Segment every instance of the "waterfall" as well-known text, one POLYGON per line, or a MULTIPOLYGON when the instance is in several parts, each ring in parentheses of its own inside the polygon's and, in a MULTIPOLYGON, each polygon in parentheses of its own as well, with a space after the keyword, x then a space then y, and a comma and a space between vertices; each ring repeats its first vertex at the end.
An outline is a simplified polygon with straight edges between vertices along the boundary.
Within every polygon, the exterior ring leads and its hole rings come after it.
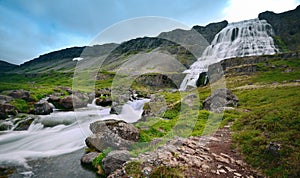
POLYGON ((215 36, 211 44, 205 50, 200 58, 196 62, 191 65, 190 69, 183 72, 187 74, 180 87, 180 90, 185 90, 189 86, 196 87, 196 82, 201 72, 206 72, 210 64, 216 63, 224 59, 237 57, 250 56, 264 55, 269 54, 274 54, 278 52, 278 50, 275 46, 271 36, 275 34, 274 33, 271 25, 264 20, 254 19, 244 21, 232 23, 229 24, 217 34, 215 36))

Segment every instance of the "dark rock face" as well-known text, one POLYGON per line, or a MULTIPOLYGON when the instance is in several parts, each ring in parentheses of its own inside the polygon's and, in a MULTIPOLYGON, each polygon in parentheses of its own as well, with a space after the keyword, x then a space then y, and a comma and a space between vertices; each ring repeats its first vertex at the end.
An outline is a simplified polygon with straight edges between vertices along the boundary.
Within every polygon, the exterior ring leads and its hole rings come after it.
POLYGON ((227 107, 236 107, 238 102, 238 98, 229 90, 225 88, 221 89, 218 89, 214 91, 212 95, 211 94, 208 98, 207 97, 203 103, 203 109, 204 109, 215 112, 220 112, 224 110, 226 106, 227 107))
POLYGON ((130 145, 135 142, 139 139, 139 130, 132 125, 127 123, 123 121, 110 120, 106 120, 104 121, 99 121, 95 122, 90 125, 90 129, 93 133, 93 135, 89 136, 85 141, 87 146, 91 148, 95 149, 99 151, 102 151, 108 147, 116 149, 125 149, 130 145))
POLYGON ((51 113, 52 111, 53 113, 53 106, 46 101, 41 101, 34 104, 34 110, 35 114, 40 115, 46 115, 51 113))
POLYGON ((228 25, 228 22, 226 21, 220 21, 222 22, 212 23, 211 23, 204 27, 202 26, 194 26, 193 29, 194 29, 200 33, 209 43, 211 43, 217 33, 219 32, 228 25))
POLYGON ((51 103, 57 108, 61 107, 60 106, 60 98, 54 95, 51 95, 48 99, 47 101, 50 103, 51 103))
POLYGON ((27 130, 30 126, 32 122, 33 122, 35 118, 31 116, 29 116, 27 117, 22 119, 15 124, 17 125, 14 129, 14 131, 18 131, 27 130))
POLYGON ((124 163, 130 159, 130 153, 126 150, 114 150, 116 151, 111 151, 102 161, 103 168, 105 173, 108 175, 115 171, 116 170, 121 168, 124 163))
POLYGON ((300 50, 300 45, 299 47, 300 41, 300 7, 299 5, 296 9, 289 11, 277 14, 273 12, 267 11, 259 14, 259 19, 263 19, 267 20, 267 22, 271 24, 275 32, 276 38, 274 38, 275 42, 281 49, 282 50, 284 50, 285 46, 288 50, 300 50), (284 44, 279 44, 282 43, 284 44))
POLYGON ((7 121, 1 120, 0 121, 0 131, 4 131, 9 130, 13 127, 12 123, 7 121))
POLYGON ((180 83, 183 79, 185 75, 180 74, 174 75, 152 74, 154 75, 143 75, 139 76, 136 80, 137 83, 144 85, 158 87, 164 88, 168 87, 169 88, 178 88, 180 85, 180 83))
POLYGON ((208 77, 207 72, 203 72, 199 74, 199 77, 196 82, 196 86, 198 87, 207 85, 209 82, 209 81, 208 77))
POLYGON ((8 115, 16 115, 18 113, 16 108, 12 105, 11 104, 3 103, 5 104, 0 104, 0 119, 4 119, 8 117, 8 115))
POLYGON ((105 107, 108 106, 112 105, 112 101, 111 98, 105 97, 107 98, 97 98, 96 101, 96 105, 105 107))
POLYGON ((14 98, 25 99, 23 100, 29 101, 30 97, 30 93, 28 91, 22 90, 15 90, 10 93, 8 95, 14 98))

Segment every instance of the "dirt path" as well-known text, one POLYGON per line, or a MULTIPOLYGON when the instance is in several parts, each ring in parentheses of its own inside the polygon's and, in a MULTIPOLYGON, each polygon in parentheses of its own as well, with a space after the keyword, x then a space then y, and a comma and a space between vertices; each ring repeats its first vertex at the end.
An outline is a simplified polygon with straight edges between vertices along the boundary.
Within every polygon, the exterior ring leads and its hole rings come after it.
MULTIPOLYGON (((241 155, 232 149, 232 143, 231 134, 229 126, 225 126, 224 128, 220 129, 212 135, 208 136, 194 137, 190 137, 186 139, 182 138, 177 138, 169 141, 164 145, 152 152, 141 154, 135 159, 141 163, 141 174, 145 177, 149 177, 151 173, 155 168, 160 166, 171 167, 179 170, 184 177, 193 178, 199 178, 203 177, 214 178, 250 178, 263 177, 256 171, 250 168, 243 160, 241 155)), ((131 175, 126 175, 124 166, 122 169, 117 171, 109 177, 128 177, 131 175)))

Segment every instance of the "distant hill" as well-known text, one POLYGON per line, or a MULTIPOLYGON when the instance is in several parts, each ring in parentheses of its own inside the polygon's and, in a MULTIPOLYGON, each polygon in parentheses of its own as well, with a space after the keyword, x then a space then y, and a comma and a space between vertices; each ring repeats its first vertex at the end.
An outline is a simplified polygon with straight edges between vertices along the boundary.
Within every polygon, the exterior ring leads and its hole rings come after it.
POLYGON ((15 69, 18 68, 18 65, 12 64, 5 61, 1 61, 0 59, 0 73, 10 71, 15 69))
MULTIPOLYGON (((59 72, 73 72, 76 66, 77 62, 74 58, 78 58, 79 60, 83 57, 87 67, 91 66, 95 69, 97 69, 99 63, 95 63, 95 59, 103 61, 103 69, 109 71, 114 71, 120 66, 127 62, 132 56, 139 54, 148 54, 151 52, 158 52, 170 55, 176 59, 187 68, 197 60, 205 49, 212 41, 215 35, 228 25, 228 21, 220 21, 222 22, 211 23, 205 26, 200 26, 196 25, 189 30, 176 29, 168 32, 163 32, 156 37, 147 37, 132 39, 119 44, 109 44, 81 47, 74 47, 60 50, 44 54, 23 64, 21 64, 19 68, 18 66, 1 61, 0 66, 1 72, 22 73, 35 73, 56 71, 59 72)), ((275 32, 273 39, 282 52, 289 51, 300 50, 300 5, 294 10, 277 14, 273 12, 267 11, 259 14, 259 19, 265 19, 271 24, 275 32)))
POLYGON ((291 51, 300 50, 300 4, 296 9, 281 13, 276 13, 269 11, 264 12, 259 14, 259 19, 264 19, 268 21, 272 26, 275 32, 275 36, 274 39, 276 44, 280 47, 282 51, 291 51))

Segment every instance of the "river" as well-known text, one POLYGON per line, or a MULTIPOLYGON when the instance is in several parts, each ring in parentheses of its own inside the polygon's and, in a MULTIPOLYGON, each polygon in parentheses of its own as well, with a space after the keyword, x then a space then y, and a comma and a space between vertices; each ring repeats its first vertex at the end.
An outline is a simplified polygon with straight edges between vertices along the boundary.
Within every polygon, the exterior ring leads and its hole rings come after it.
POLYGON ((91 134, 89 127, 90 123, 99 120, 111 119, 124 120, 131 123, 137 121, 141 116, 144 103, 150 101, 147 99, 130 101, 122 107, 123 109, 120 115, 113 115, 109 114, 110 108, 105 108, 90 104, 85 108, 79 109, 75 111, 65 112, 59 111, 55 111, 49 115, 39 116, 30 126, 26 131, 5 131, 0 133, 0 165, 8 167, 15 167, 15 172, 10 177, 81 177, 85 174, 85 177, 95 177, 94 172, 90 172, 82 167, 80 164, 80 158, 83 154, 83 149, 85 146, 85 138, 91 134))

